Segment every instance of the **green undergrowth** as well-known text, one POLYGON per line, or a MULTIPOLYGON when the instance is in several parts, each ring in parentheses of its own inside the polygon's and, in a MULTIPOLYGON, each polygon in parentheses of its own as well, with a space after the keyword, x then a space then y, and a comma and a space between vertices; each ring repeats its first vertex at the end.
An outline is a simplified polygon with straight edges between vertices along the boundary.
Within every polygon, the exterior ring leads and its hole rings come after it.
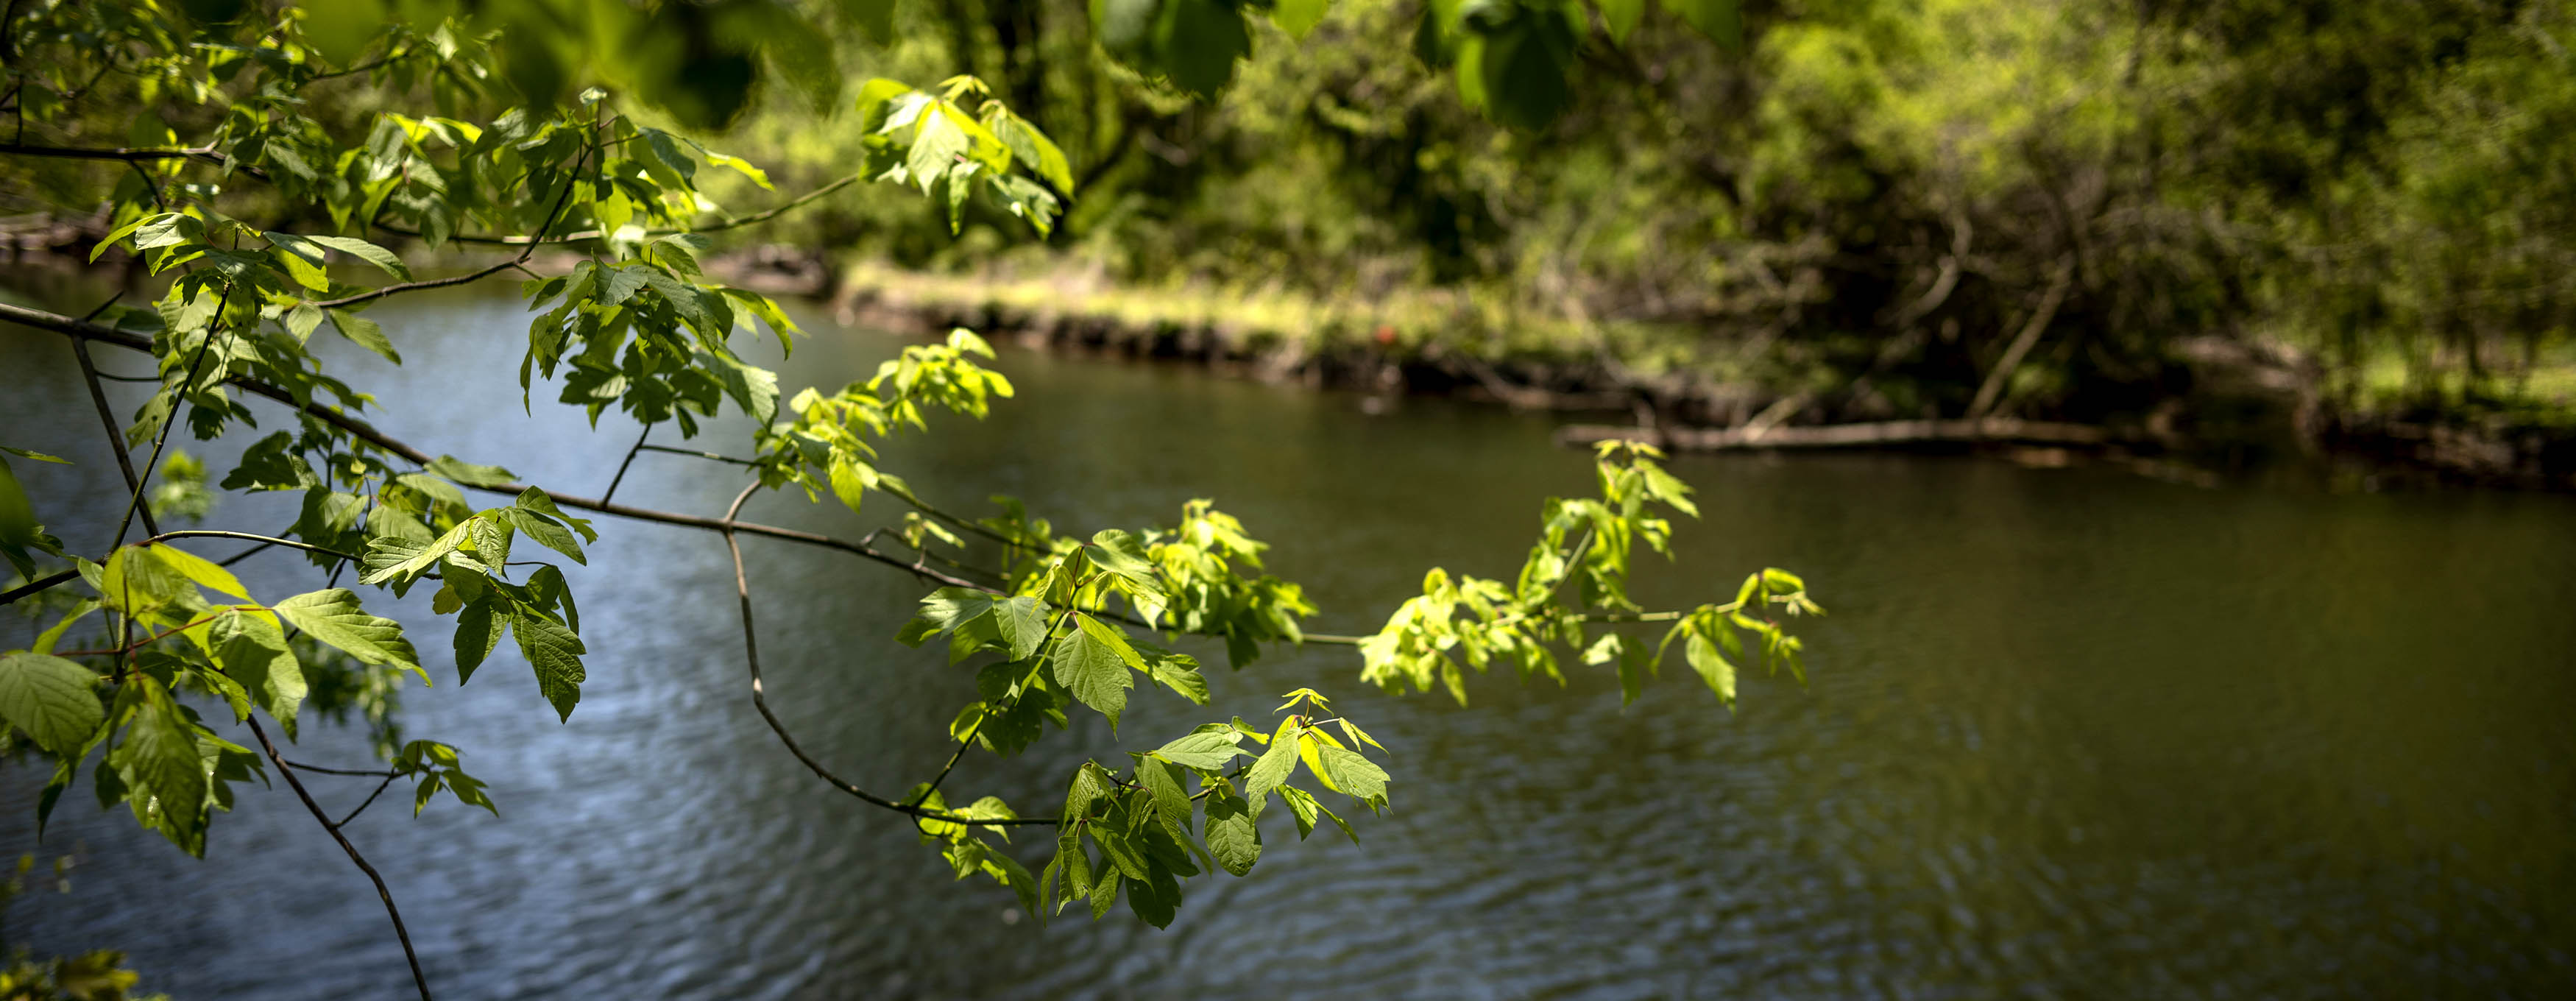
POLYGON ((1508 292, 1483 286, 1403 287, 1378 295, 1318 296, 1275 286, 1249 287, 1179 280, 1150 286, 1120 284, 1068 269, 970 275, 915 271, 865 259, 842 269, 840 288, 899 310, 953 315, 982 313, 997 317, 1005 327, 1107 326, 1115 339, 1181 331, 1201 331, 1231 356, 1303 359, 1351 351, 1379 354, 1397 361, 1468 358, 1488 365, 1591 368, 1620 378, 1649 379, 1676 375, 1719 383, 1788 382, 1782 358, 1753 358, 1742 343, 1676 323, 1575 319, 1513 306, 1508 292))

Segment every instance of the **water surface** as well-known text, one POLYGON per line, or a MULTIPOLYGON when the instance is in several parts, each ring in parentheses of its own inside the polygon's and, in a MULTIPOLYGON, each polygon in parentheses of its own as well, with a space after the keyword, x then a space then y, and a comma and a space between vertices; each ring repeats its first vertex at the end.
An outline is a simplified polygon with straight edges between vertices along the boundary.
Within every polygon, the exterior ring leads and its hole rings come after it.
MULTIPOLYGON (((1751 678, 1732 716, 1680 669, 1623 711, 1611 678, 1578 672, 1564 689, 1480 678, 1470 707, 1361 689, 1348 649, 1289 650, 1238 674, 1214 668, 1215 706, 1141 695, 1116 736, 1095 716, 1016 759, 970 756, 948 787, 1046 813, 1073 763, 1153 746, 1204 718, 1265 718, 1287 688, 1322 687, 1393 750, 1393 811, 1356 821, 1363 845, 1276 828, 1252 878, 1200 878, 1171 930, 1071 917, 1040 926, 988 883, 956 885, 900 819, 825 789, 780 749, 748 704, 725 550, 709 533, 603 519, 591 566, 569 569, 584 608, 591 680, 570 723, 558 724, 514 656, 407 698, 409 734, 456 743, 502 808, 499 819, 441 800, 415 821, 402 802, 378 805, 349 829, 390 881, 441 996, 702 998, 1339 996, 1465 998, 2554 995, 2576 982, 2576 657, 2576 502, 2510 493, 2325 494, 2293 484, 2191 488, 2099 469, 2031 470, 1975 459, 1842 455, 1677 459, 1705 514, 1640 584, 1649 604, 1706 601, 1763 564, 1800 570, 1833 614, 1807 627, 1812 682, 1751 678)), ((1169 522, 1188 498, 1208 495, 1275 546, 1272 569, 1308 586, 1323 631, 1366 632, 1433 567, 1502 576, 1529 545, 1540 496, 1590 490, 1587 458, 1549 446, 1547 421, 1428 400, 1369 415, 1352 399, 1156 367, 1005 352, 1020 399, 890 450, 887 467, 963 507, 1009 492, 1068 528, 1169 522)), ((151 987, 185 998, 401 997, 409 982, 374 894, 285 790, 248 793, 196 862, 92 802, 76 787, 41 851, 79 851, 74 894, 29 894, 6 911, 9 937, 48 952, 124 947, 151 987)), ((972 672, 889 640, 923 587, 879 566, 771 540, 747 540, 772 700, 815 754, 872 789, 897 790, 937 769, 972 672)), ((525 323, 514 300, 463 294, 378 309, 408 363, 334 349, 331 363, 389 401, 378 425, 428 450, 503 465, 566 492, 599 493, 637 426, 545 403, 523 414, 514 375, 525 323)), ((79 496, 90 510, 44 512, 73 546, 101 547, 123 493, 60 337, 0 330, 0 441, 77 458, 78 468, 18 465, 40 497, 79 496)), ((647 453, 618 492, 627 502, 716 515, 741 482, 725 467, 647 453)), ((784 382, 836 386, 908 342, 815 317, 784 382)), ((767 496, 746 517, 854 536, 895 516, 767 496)), ((34 850, 35 771, 0 769, 0 850, 34 850)), ((310 567, 262 556, 244 577, 264 595, 316 588, 310 567)), ((363 763, 359 734, 316 729, 292 755, 318 763, 363 763)), ((293 517, 275 498, 228 499, 215 521, 255 529, 293 517)), ((335 810, 365 795, 361 779, 310 779, 335 810)), ((739 452, 739 421, 704 440, 739 452)))

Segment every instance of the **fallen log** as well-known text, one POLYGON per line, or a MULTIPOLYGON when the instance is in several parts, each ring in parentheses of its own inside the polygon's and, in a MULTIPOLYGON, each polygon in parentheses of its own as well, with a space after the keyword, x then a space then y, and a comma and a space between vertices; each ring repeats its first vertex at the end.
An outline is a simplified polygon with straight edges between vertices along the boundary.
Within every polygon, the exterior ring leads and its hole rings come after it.
POLYGON ((1607 440, 1638 440, 1676 451, 1847 448, 1929 443, 2013 443, 2070 446, 2098 446, 2130 438, 2098 425, 2029 421, 2006 418, 1914 420, 1787 427, 1693 428, 1654 429, 1626 426, 1570 425, 1557 430, 1559 444, 1585 444, 1607 440))

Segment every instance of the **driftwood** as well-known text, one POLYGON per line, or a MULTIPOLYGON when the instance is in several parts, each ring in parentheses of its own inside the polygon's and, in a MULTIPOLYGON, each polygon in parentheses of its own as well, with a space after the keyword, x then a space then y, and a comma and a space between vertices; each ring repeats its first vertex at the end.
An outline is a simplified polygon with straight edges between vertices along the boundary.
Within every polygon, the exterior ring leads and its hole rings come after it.
POLYGON ((1624 426, 1570 425, 1556 432, 1561 444, 1583 444, 1607 440, 1642 440, 1676 451, 1839 448, 1949 442, 1986 442, 2076 446, 2097 446, 2127 439, 2108 428, 2092 425, 2029 421, 2007 418, 1917 420, 1788 427, 1650 429, 1624 426))

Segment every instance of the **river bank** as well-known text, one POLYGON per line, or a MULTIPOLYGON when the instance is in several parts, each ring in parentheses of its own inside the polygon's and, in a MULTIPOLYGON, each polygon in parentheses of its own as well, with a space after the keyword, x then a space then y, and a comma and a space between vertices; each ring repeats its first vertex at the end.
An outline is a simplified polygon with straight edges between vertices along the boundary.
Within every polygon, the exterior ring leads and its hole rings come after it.
MULTIPOLYGON (((2532 401, 2513 407, 2448 403, 2362 404, 2328 391, 2326 374, 2311 357, 2286 346, 2203 336, 2173 342, 2174 389, 2132 411, 2080 423, 2016 419, 2000 409, 1988 420, 1867 408, 1847 377, 1780 349, 1776 337, 1723 342, 1686 326, 1533 314, 1473 289, 1400 288, 1386 295, 1328 301, 1269 288, 1128 288, 1070 269, 1021 278, 927 273, 862 262, 835 268, 821 254, 762 244, 710 257, 705 270, 719 280, 771 294, 825 301, 842 321, 932 335, 960 325, 1033 348, 1197 365, 1232 376, 1366 394, 1371 407, 1394 395, 1450 396, 1566 416, 1568 443, 1630 436, 1679 450, 1866 448, 1991 452, 2029 466, 2104 461, 2162 478, 2204 482, 2265 469, 2306 466, 2345 490, 2428 482, 2576 492, 2576 400, 2532 401)), ((13 228, 5 252, 14 266, 77 272, 95 221, 36 221, 13 228)), ((574 258, 540 255, 540 269, 564 271, 574 258)))
POLYGON ((2411 481, 2576 491, 2576 426, 2538 407, 2364 405, 2337 399, 2316 361, 2291 348, 2208 337, 2177 340, 2173 363, 2186 376, 2176 390, 2132 414, 2079 425, 2011 420, 1964 422, 1949 414, 1902 418, 1835 405, 1831 376, 1751 345, 1719 346, 1677 325, 1605 324, 1514 314, 1462 290, 1412 290, 1363 302, 1327 303, 1271 290, 1126 289, 1073 273, 1023 279, 927 274, 862 263, 839 270, 827 289, 810 285, 794 291, 828 296, 842 320, 930 333, 961 325, 1036 348, 1195 364, 1242 377, 1365 393, 1449 395, 1577 418, 1566 438, 1636 437, 1683 449, 1725 450, 1842 447, 1991 450, 2025 464, 2057 465, 2093 457, 2170 478, 2201 480, 2286 464, 2314 466, 2339 485, 2366 490, 2411 481))

